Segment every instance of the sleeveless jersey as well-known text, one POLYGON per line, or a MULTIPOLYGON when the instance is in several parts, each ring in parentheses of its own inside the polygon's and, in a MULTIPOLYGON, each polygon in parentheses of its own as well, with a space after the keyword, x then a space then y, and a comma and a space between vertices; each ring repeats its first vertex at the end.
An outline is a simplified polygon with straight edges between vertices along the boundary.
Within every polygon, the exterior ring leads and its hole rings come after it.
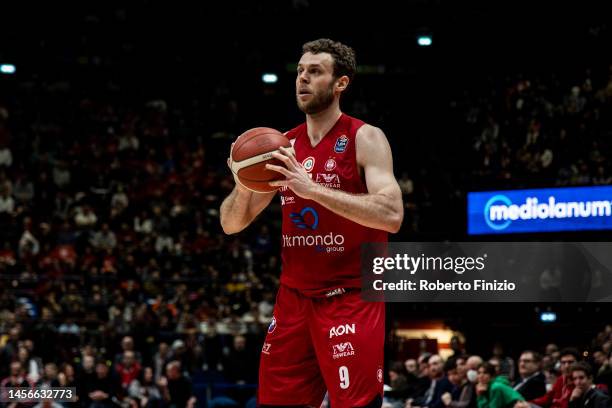
MULTIPOLYGON (((341 293, 348 289, 361 287, 361 244, 367 242, 387 242, 387 232, 363 226, 333 212, 314 201, 301 198, 288 188, 280 188, 282 212, 282 263, 281 284, 298 290, 309 297, 330 296, 341 293)), ((287 132, 286 136, 292 141, 296 157, 314 181, 326 187, 356 194, 368 193, 365 182, 360 175, 356 159, 356 132, 365 123, 343 113, 330 131, 313 147, 308 136, 306 122, 287 132)))

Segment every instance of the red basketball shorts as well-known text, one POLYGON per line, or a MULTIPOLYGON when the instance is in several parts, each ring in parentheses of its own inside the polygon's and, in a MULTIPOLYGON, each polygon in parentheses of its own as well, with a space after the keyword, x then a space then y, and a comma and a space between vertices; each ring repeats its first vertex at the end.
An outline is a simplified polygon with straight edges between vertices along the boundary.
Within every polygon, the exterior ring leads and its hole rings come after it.
POLYGON ((303 296, 297 291, 281 285, 276 300, 273 321, 270 326, 262 350, 259 377, 258 405, 309 405, 318 408, 328 390, 332 408, 347 408, 364 406, 383 393, 383 370, 385 323, 385 303, 364 302, 358 290, 326 298, 311 298, 303 296))

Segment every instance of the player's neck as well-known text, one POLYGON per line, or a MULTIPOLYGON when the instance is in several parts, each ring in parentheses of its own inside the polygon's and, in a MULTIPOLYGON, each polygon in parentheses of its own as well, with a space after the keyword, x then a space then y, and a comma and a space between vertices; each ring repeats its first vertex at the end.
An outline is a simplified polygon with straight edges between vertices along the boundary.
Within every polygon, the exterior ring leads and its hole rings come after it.
POLYGON ((329 108, 321 112, 311 115, 306 115, 306 119, 308 135, 312 145, 318 144, 323 137, 327 134, 336 123, 342 114, 338 104, 333 104, 329 108))

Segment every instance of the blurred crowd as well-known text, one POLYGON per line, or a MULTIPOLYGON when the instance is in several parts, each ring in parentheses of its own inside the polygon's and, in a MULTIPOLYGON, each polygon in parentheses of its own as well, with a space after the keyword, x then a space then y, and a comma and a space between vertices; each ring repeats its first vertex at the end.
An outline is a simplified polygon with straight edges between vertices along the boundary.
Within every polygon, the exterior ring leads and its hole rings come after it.
POLYGON ((225 154, 218 154, 216 142, 226 150, 229 145, 227 133, 205 140, 182 134, 181 112, 170 112, 164 100, 153 100, 138 109, 91 99, 73 98, 76 94, 57 83, 46 83, 36 96, 19 98, 10 108, 0 107, 0 361, 0 377, 32 383, 54 381, 64 384, 77 384, 83 402, 109 407, 117 395, 125 405, 138 399, 150 384, 159 391, 158 400, 176 406, 185 406, 185 395, 203 393, 202 389, 189 391, 192 381, 203 384, 211 381, 233 385, 250 385, 243 390, 237 387, 235 398, 242 403, 252 392, 256 382, 258 349, 271 318, 279 272, 276 237, 271 223, 256 224, 248 233, 235 237, 223 237, 218 220, 219 201, 233 188, 233 181, 223 165, 225 154), (37 110, 40 95, 46 95, 45 109, 37 110), (136 378, 141 387, 129 387, 136 378))
POLYGON ((414 358, 391 363, 388 369, 389 384, 385 386, 384 408, 414 408, 418 407, 439 408, 540 408, 606 408, 612 406, 609 394, 612 390, 612 326, 608 325, 593 341, 588 350, 579 350, 573 347, 559 348, 555 343, 547 344, 544 350, 524 350, 518 355, 516 360, 505 354, 501 342, 495 345, 491 354, 486 356, 466 353, 458 342, 451 342, 453 353, 445 360, 440 355, 424 352, 414 358))
POLYGON ((464 97, 453 102, 453 106, 463 118, 465 131, 469 132, 471 152, 469 163, 475 164, 469 177, 475 177, 474 188, 511 188, 535 186, 600 185, 612 185, 612 175, 608 163, 610 159, 612 131, 612 65, 585 69, 581 72, 555 72, 548 74, 524 74, 506 77, 502 80, 490 79, 486 90, 470 90, 464 97))

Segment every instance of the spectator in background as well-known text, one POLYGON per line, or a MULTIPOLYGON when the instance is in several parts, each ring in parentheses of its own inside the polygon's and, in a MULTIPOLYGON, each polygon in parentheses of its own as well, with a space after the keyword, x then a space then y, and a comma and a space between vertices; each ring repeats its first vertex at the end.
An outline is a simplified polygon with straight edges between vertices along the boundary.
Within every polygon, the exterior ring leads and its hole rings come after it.
POLYGON ((122 361, 116 365, 116 370, 123 388, 127 389, 132 382, 139 377, 141 370, 141 366, 136 360, 134 351, 130 350, 124 351, 122 361))
POLYGON ((90 206, 86 205, 76 207, 75 212, 74 221, 77 227, 84 229, 88 229, 94 226, 97 222, 98 218, 90 206))
POLYGON ((397 406, 405 399, 412 395, 412 390, 408 381, 408 374, 405 370, 404 364, 396 361, 392 363, 388 372, 389 380, 389 390, 386 390, 384 394, 385 400, 393 406, 397 406))
POLYGON ((530 350, 526 350, 520 356, 518 362, 519 380, 518 378, 514 385, 514 389, 520 393, 527 400, 531 400, 544 395, 546 392, 546 379, 544 375, 541 371, 541 356, 536 352, 530 350))
POLYGON ((577 362, 579 354, 577 350, 573 348, 565 348, 560 353, 560 362, 562 375, 558 377, 551 390, 542 396, 531 400, 529 402, 540 406, 544 408, 568 408, 569 398, 573 391, 574 385, 571 378, 571 374, 570 370, 571 366, 577 362))
POLYGON ((60 383, 58 379, 58 366, 54 363, 48 363, 44 365, 43 375, 37 383, 37 386, 52 387, 59 387, 60 383))
POLYGON ((85 390, 85 398, 84 403, 90 408, 110 408, 114 406, 113 398, 116 396, 122 397, 121 386, 114 375, 111 374, 110 368, 106 361, 101 359, 95 364, 95 375, 85 390))
POLYGON ((26 174, 20 174, 17 178, 15 183, 13 187, 13 194, 16 199, 18 203, 28 205, 30 204, 34 197, 34 186, 32 182, 28 178, 26 174))
POLYGON ((114 363, 117 364, 121 362, 124 358, 126 351, 130 351, 134 353, 134 359, 140 363, 142 361, 142 357, 140 352, 135 350, 134 341, 133 336, 124 336, 121 341, 121 352, 117 353, 114 358, 114 363))
POLYGON ((10 373, 8 377, 4 379, 0 382, 0 388, 13 387, 30 387, 30 384, 27 380, 25 376, 25 371, 23 367, 21 362, 17 361, 13 361, 10 365, 10 373))
POLYGON ((93 234, 92 238, 90 240, 90 244, 95 248, 101 250, 110 250, 114 249, 117 243, 116 237, 114 232, 110 230, 108 223, 103 223, 101 229, 93 234))
POLYGON ((578 362, 571 367, 570 370, 572 380, 574 387, 569 400, 569 408, 608 408, 610 405, 610 398, 593 384, 593 375, 592 370, 588 363, 584 362, 578 362))
POLYGON ((163 375, 164 369, 170 358, 170 350, 169 345, 165 342, 159 342, 158 349, 153 358, 155 381, 158 381, 161 377, 163 375))
POLYGON ((162 396, 169 408, 193 408, 196 402, 196 398, 193 394, 191 381, 182 374, 180 362, 175 360, 167 364, 166 369, 166 377, 161 377, 158 382, 162 395, 162 396))
POLYGON ((0 215, 5 214, 13 216, 15 212, 15 201, 11 194, 10 188, 6 186, 0 186, 0 215))
POLYGON ((497 375, 494 367, 489 363, 484 363, 478 370, 478 383, 476 384, 477 404, 478 408, 506 408, 513 407, 518 401, 524 401, 523 396, 512 388, 508 379, 502 375, 497 375))
POLYGON ((428 362, 428 370, 430 382, 429 386, 423 395, 417 398, 415 398, 412 405, 417 406, 433 408, 437 408, 442 406, 441 396, 447 392, 452 393, 454 388, 444 373, 444 362, 440 355, 434 354, 429 357, 428 362))
POLYGON ((612 184, 612 175, 606 172, 605 166, 601 165, 600 164, 597 168, 596 172, 592 180, 593 184, 598 185, 608 185, 612 184))
POLYGON ((507 376, 510 380, 514 379, 515 375, 515 367, 514 362, 509 356, 505 356, 502 344, 500 342, 496 342, 493 348, 493 358, 497 358, 499 361, 499 374, 507 376))
POLYGON ((233 347, 225 353, 223 361, 224 373, 225 378, 230 382, 240 384, 255 383, 257 380, 257 361, 254 357, 256 354, 247 349, 247 341, 245 337, 241 335, 236 335, 233 339, 233 347))
POLYGON ((131 382, 128 388, 128 392, 129 396, 139 401, 139 406, 145 408, 162 407, 162 395, 153 375, 153 369, 150 367, 144 367, 139 377, 131 382))
POLYGON ((407 373, 410 374, 415 375, 413 376, 418 377, 419 372, 418 371, 418 365, 416 359, 409 359, 405 360, 404 365, 407 373))
POLYGON ((449 359, 445 365, 445 370, 447 374, 447 377, 451 383, 455 387, 453 393, 447 392, 440 397, 444 406, 452 408, 476 408, 476 398, 475 385, 467 379, 467 364, 458 364, 458 359, 449 359))
POLYGON ((25 347, 22 346, 18 348, 17 358, 21 365, 24 369, 26 373, 26 378, 31 384, 35 384, 41 377, 43 369, 41 359, 36 357, 31 356, 29 350, 25 347))

